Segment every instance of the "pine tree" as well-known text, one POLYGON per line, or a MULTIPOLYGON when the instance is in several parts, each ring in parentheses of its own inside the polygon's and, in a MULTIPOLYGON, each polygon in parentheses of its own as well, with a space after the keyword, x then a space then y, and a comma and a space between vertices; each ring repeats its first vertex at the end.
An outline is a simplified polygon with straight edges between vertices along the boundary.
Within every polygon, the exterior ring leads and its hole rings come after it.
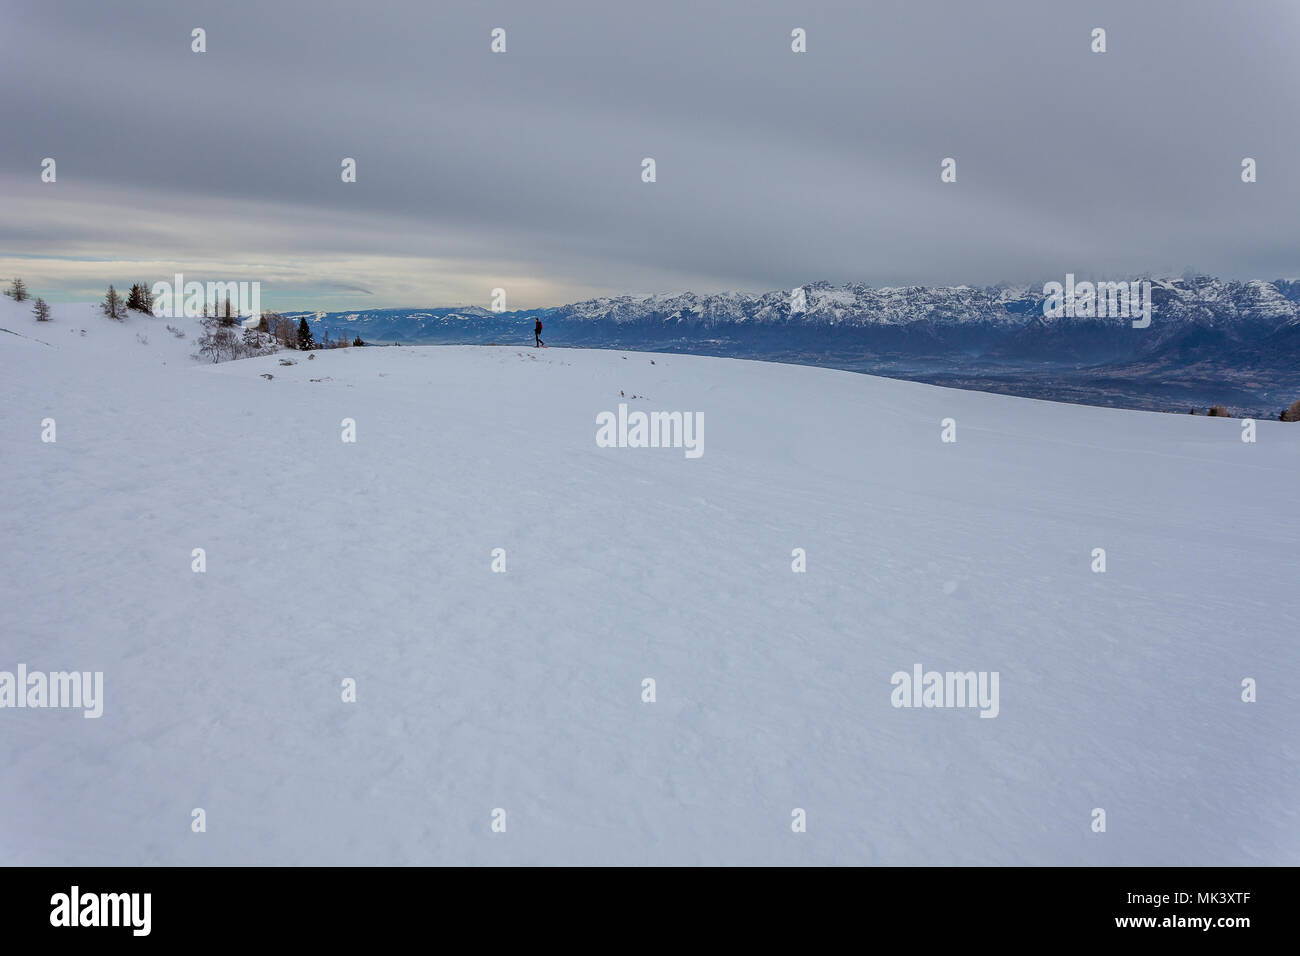
POLYGON ((364 341, 361 338, 358 333, 352 344, 355 347, 361 347, 365 345, 364 341))
POLYGON ((13 278, 11 289, 6 293, 16 301, 21 302, 29 298, 29 294, 24 282, 21 278, 13 278))
POLYGON ((130 290, 126 304, 127 309, 148 313, 152 313, 152 296, 148 288, 142 283, 133 283, 130 290))
POLYGON ((33 311, 37 321, 44 322, 50 321, 51 315, 51 311, 49 305, 39 296, 35 302, 33 311))
POLYGON ((105 314, 111 318, 118 319, 124 318, 124 312, 121 300, 111 283, 102 307, 105 314))
POLYGON ((297 348, 300 350, 311 350, 315 348, 315 344, 311 330, 304 315, 300 320, 297 338, 297 348))

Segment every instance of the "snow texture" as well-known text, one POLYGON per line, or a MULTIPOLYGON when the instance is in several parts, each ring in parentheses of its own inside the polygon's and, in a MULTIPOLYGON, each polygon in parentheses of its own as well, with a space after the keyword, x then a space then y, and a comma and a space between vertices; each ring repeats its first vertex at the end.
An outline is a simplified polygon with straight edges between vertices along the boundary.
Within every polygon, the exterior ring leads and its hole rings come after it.
POLYGON ((0 331, 0 669, 103 671, 103 717, 56 709, 0 709, 0 863, 28 864, 1300 864, 1298 493, 1300 425, 1261 421, 1252 445, 1237 421, 1054 404, 819 369, 711 358, 530 347, 357 348, 205 365, 192 361, 196 322, 177 340, 152 316, 112 322, 87 305, 58 305, 48 326, 3 298, 0 331), (597 448, 595 416, 623 402, 633 409, 703 412, 704 454, 693 461, 676 448, 597 448), (1000 711, 893 707, 891 674, 924 669, 999 672, 1000 711), (792 572, 792 549, 807 549, 807 573, 792 572), (507 810, 507 832, 491 832, 493 808, 507 810), (942 443, 940 420, 952 417, 958 441, 942 443), (807 833, 791 832, 793 809, 807 811, 807 833), (40 441, 44 418, 56 419, 57 442, 40 441), (206 549, 206 573, 191 571, 192 549, 206 549), (1242 702, 1243 679, 1258 681, 1258 701, 1242 702), (207 832, 191 832, 192 809, 205 809, 207 832), (491 571, 493 548, 506 549, 506 573, 491 571), (356 420, 357 442, 341 441, 342 419, 356 420), (1107 832, 1092 832, 1093 808, 1106 810, 1107 832), (1107 550, 1107 573, 1090 570, 1097 547, 1107 550), (357 702, 342 702, 343 679, 356 680, 357 702), (656 680, 656 702, 642 702, 642 679, 656 680))

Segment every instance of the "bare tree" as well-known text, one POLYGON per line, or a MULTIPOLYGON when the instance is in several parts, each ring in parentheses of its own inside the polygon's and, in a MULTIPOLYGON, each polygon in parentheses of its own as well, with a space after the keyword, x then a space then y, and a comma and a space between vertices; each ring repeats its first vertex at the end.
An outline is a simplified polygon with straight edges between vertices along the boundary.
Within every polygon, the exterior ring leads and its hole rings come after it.
POLYGON ((29 294, 24 282, 21 278, 13 278, 11 288, 5 293, 17 301, 21 302, 29 299, 29 294))
POLYGON ((234 325, 227 325, 223 317, 212 316, 202 321, 204 333, 198 340, 198 351, 197 356, 215 363, 268 354, 276 351, 276 343, 272 336, 260 334, 255 328, 240 328, 234 325))
POLYGON ((298 348, 297 333, 297 325, 290 319, 282 315, 276 314, 272 320, 273 329, 278 341, 287 348, 294 349, 298 348))
POLYGON ((50 307, 43 298, 38 297, 35 302, 33 311, 37 322, 48 322, 51 318, 51 311, 50 307))

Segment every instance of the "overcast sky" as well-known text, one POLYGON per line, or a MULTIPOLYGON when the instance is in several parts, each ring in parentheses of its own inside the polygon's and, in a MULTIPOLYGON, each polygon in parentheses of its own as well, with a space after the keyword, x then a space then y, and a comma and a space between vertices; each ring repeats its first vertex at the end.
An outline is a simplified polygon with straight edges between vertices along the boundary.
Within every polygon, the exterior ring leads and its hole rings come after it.
POLYGON ((202 0, 0 0, 0 276, 20 275, 53 301, 98 298, 107 282, 154 281, 180 271, 193 280, 261 280, 264 305, 337 309, 489 303, 492 288, 505 287, 510 309, 555 305, 596 294, 778 289, 820 279, 886 284, 983 284, 1197 270, 1240 279, 1300 275, 1300 122, 1300 2, 859 0, 853 2, 482 0, 202 0), (1258 161, 1258 183, 1241 182, 1242 157, 1258 161), (506 29, 507 53, 489 52, 492 28, 506 29), (357 159, 357 183, 340 181, 342 158, 357 159), (1092 28, 1106 29, 1107 53, 1090 52, 1092 28), (57 160, 57 183, 41 183, 42 158, 57 160), (957 159, 957 182, 939 181, 944 157, 957 159), (207 53, 191 53, 192 28, 206 29, 207 53), (657 183, 641 182, 642 158, 656 159, 657 183), (793 28, 807 30, 807 53, 791 52, 793 28))

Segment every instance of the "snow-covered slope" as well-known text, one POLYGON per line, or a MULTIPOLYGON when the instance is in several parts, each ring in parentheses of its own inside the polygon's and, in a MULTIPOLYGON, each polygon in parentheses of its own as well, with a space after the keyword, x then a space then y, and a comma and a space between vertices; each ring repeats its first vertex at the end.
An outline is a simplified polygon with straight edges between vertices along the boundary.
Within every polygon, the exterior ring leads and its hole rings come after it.
POLYGON ((0 709, 0 860, 13 863, 783 863, 1300 864, 1300 678, 1297 491, 1300 426, 1260 421, 1257 443, 1241 442, 1241 422, 1051 404, 802 367, 681 356, 489 347, 351 349, 204 366, 148 316, 118 325, 82 306, 57 307, 50 326, 36 326, 25 307, 0 299, 0 326, 49 343, 0 332, 0 671, 103 671, 103 717, 85 720, 79 710, 0 709), (676 449, 597 447, 596 416, 619 407, 703 413, 703 456, 676 449), (893 674, 924 670, 998 672, 998 711, 893 707, 893 674), (957 442, 940 441, 943 418, 956 419, 957 442), (1093 548, 1106 549, 1107 573, 1092 573, 1093 548), (807 573, 791 572, 794 548, 806 549, 807 573), (1241 701, 1243 679, 1257 681, 1258 702, 1241 701), (192 572, 193 548, 206 549, 206 573, 192 572), (794 809, 806 810, 807 833, 791 832, 794 809), (41 442, 43 419, 55 419, 57 442, 41 442), (1106 810, 1106 833, 1092 832, 1094 807, 1106 810), (492 832, 493 809, 506 810, 506 833, 492 832), (343 419, 355 420, 356 443, 341 441, 343 419), (205 810, 206 833, 191 832, 193 810, 205 810), (656 702, 642 702, 643 679, 655 680, 656 702), (495 548, 505 549, 506 573, 491 570, 495 548), (346 678, 356 680, 356 703, 341 700, 346 678))

